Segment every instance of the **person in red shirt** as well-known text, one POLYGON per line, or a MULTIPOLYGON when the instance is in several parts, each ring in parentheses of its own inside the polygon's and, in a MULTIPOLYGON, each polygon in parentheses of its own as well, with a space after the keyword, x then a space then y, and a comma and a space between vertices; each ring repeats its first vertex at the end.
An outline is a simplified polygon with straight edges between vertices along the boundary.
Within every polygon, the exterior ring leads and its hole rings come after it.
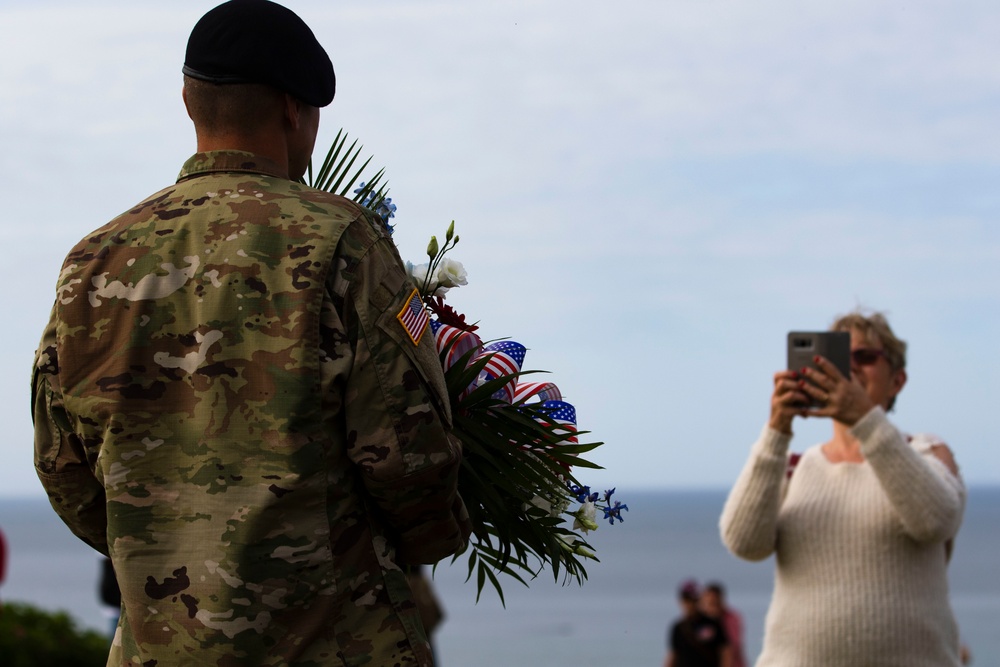
POLYGON ((725 631, 730 646, 730 667, 746 667, 747 664, 743 647, 743 623, 741 615, 726 604, 724 586, 718 582, 713 582, 706 585, 702 593, 700 604, 701 609, 704 614, 719 621, 725 631))

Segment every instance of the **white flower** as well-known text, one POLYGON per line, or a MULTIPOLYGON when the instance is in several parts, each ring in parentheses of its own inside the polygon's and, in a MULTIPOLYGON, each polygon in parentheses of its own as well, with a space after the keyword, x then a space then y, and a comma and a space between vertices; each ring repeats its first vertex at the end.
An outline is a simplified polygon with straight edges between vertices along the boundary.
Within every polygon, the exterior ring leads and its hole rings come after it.
POLYGON ((436 297, 444 297, 451 288, 467 285, 467 274, 461 262, 446 258, 442 258, 429 279, 430 263, 424 263, 415 265, 410 262, 406 262, 406 269, 414 284, 423 289, 426 281, 427 292, 436 297))
POLYGON ((406 270, 413 281, 418 287, 423 285, 429 271, 429 264, 425 263, 417 265, 413 264, 407 260, 406 265, 406 270))
POLYGON ((570 500, 560 495, 544 497, 536 494, 529 503, 524 505, 525 509, 532 505, 537 508, 545 512, 551 517, 558 517, 568 510, 570 500))
POLYGON ((440 262, 437 267, 434 281, 441 287, 452 288, 467 285, 467 273, 461 262, 445 257, 440 262))
POLYGON ((561 534, 557 536, 560 541, 562 548, 566 551, 596 560, 596 555, 581 542, 575 539, 571 541, 567 536, 561 534))
MULTIPOLYGON (((530 501, 530 505, 532 505, 551 515, 552 509, 552 503, 546 499, 539 495, 535 495, 530 501)), ((529 504, 525 504, 525 509, 529 508, 529 504)))
POLYGON ((581 530, 586 533, 599 527, 596 521, 596 507, 593 502, 587 501, 574 513, 575 521, 574 519, 573 530, 581 530))

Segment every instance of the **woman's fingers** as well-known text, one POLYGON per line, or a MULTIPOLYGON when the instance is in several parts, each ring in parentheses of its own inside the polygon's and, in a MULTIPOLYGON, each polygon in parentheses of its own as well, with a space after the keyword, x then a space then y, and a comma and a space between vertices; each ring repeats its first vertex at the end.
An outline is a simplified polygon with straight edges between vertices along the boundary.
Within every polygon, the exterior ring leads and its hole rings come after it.
POLYGON ((796 371, 785 370, 774 373, 774 383, 776 387, 784 381, 794 381, 798 379, 799 375, 796 371))
POLYGON ((806 367, 800 373, 801 377, 808 380, 805 385, 814 386, 818 386, 828 390, 832 389, 836 384, 836 380, 828 376, 820 370, 806 367))
POLYGON ((830 398, 830 391, 816 385, 805 380, 801 380, 798 385, 798 389, 817 401, 824 404, 828 402, 830 398))
POLYGON ((791 424, 794 417, 803 414, 803 407, 809 400, 807 396, 799 390, 800 375, 792 371, 780 371, 773 376, 775 385, 771 401, 771 416, 768 424, 775 430, 786 433, 791 433, 791 424))
POLYGON ((845 424, 852 425, 870 409, 871 403, 866 392, 856 379, 849 380, 843 377, 834 366, 835 378, 820 371, 812 371, 806 374, 812 382, 817 382, 820 386, 814 386, 808 383, 800 388, 807 393, 819 404, 806 411, 807 416, 816 417, 830 417, 845 424))
POLYGON ((824 357, 818 355, 814 357, 814 362, 821 371, 835 381, 845 380, 846 379, 837 367, 837 366, 824 357))

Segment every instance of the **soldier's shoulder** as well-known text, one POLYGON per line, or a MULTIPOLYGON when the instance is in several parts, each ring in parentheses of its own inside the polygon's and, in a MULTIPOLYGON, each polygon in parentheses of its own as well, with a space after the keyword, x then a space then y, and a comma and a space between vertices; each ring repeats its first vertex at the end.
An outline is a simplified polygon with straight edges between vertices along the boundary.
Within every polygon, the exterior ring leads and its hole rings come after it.
POLYGON ((299 183, 291 183, 288 187, 288 194, 294 197, 303 211, 321 214, 328 219, 351 223, 345 233, 356 241, 363 241, 367 247, 379 239, 390 239, 389 232, 384 222, 373 212, 350 198, 321 190, 299 183))
POLYGON ((346 215, 352 219, 363 215, 363 208, 347 197, 315 188, 299 182, 288 182, 288 192, 306 205, 310 205, 346 215))
POLYGON ((176 196, 177 184, 173 184, 160 189, 117 215, 109 221, 86 234, 74 245, 69 254, 71 258, 80 254, 84 254, 108 243, 124 229, 135 223, 137 219, 149 218, 154 210, 161 209, 176 196))

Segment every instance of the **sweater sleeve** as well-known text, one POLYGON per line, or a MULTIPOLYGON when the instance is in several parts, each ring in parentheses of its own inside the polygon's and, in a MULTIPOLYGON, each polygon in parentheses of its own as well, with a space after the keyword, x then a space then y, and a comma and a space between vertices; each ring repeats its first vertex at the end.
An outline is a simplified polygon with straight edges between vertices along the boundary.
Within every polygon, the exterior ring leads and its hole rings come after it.
POLYGON ((778 511, 781 503, 787 464, 787 451, 792 436, 766 427, 752 448, 750 456, 728 497, 721 516, 720 525, 722 539, 727 548, 735 555, 743 559, 755 561, 765 559, 774 552, 776 544, 778 511))
POLYGON ((880 407, 875 407, 853 426, 852 433, 860 441, 862 453, 868 461, 908 535, 919 542, 943 542, 955 536, 961 523, 965 503, 966 491, 961 478, 953 474, 932 453, 921 454, 908 443, 906 437, 893 426, 880 407))

